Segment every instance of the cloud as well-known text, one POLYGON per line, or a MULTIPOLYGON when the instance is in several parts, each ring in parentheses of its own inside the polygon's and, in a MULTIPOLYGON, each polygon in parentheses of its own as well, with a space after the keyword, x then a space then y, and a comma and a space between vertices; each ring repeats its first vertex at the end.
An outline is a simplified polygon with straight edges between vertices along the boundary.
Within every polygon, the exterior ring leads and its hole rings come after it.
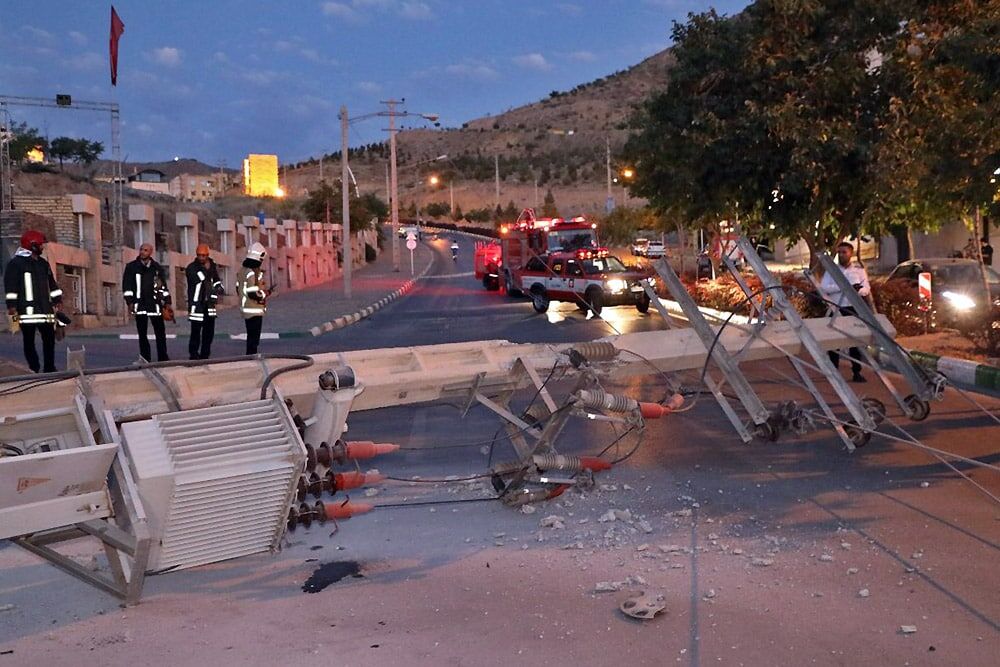
POLYGON ((64 61, 65 66, 80 71, 97 70, 102 69, 105 65, 105 59, 95 52, 85 52, 80 54, 76 54, 64 61))
POLYGON ((87 36, 82 33, 77 31, 70 31, 68 34, 71 40, 76 44, 81 46, 86 45, 88 42, 87 36))
POLYGON ((561 3, 556 6, 563 13, 572 16, 579 16, 584 12, 580 6, 570 3, 561 3))
POLYGON ((552 65, 546 60, 542 54, 538 53, 524 54, 526 55, 517 56, 512 59, 515 64, 524 68, 533 69, 540 71, 546 71, 552 69, 552 65))
POLYGON ((159 64, 171 67, 181 64, 181 52, 178 48, 172 47, 162 47, 153 50, 150 55, 153 61, 159 64))
POLYGON ((221 51, 217 51, 213 54, 213 58, 216 62, 223 63, 229 63, 230 60, 227 54, 221 51))
POLYGON ((54 38, 53 34, 43 29, 28 25, 24 25, 21 30, 25 33, 32 39, 36 41, 52 42, 54 38))
POLYGON ((378 93, 382 91, 382 86, 374 82, 368 81, 362 81, 357 84, 358 89, 363 92, 373 94, 378 93))
POLYGON ((425 2, 403 2, 400 11, 400 15, 407 19, 416 20, 426 20, 431 19, 433 15, 430 7, 425 2))
POLYGON ((135 127, 136 132, 142 135, 151 135, 153 132, 153 128, 148 123, 142 122, 135 127))
POLYGON ((322 11, 324 15, 350 20, 355 20, 359 18, 358 13, 350 6, 346 4, 338 2, 324 2, 322 6, 322 11))
POLYGON ((483 81, 496 79, 499 76, 497 71, 488 65, 481 63, 462 63, 445 66, 444 70, 447 74, 473 80, 483 81))
POLYGON ((593 52, 585 50, 578 50, 569 54, 569 59, 579 62, 592 62, 596 60, 596 56, 593 52))

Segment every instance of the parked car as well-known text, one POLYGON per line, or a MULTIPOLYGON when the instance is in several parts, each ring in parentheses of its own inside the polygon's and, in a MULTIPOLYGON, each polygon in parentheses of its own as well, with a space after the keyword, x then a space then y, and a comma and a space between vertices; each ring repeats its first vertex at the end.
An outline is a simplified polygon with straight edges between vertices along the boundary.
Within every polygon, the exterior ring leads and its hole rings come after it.
POLYGON ((634 256, 643 256, 648 245, 650 241, 646 238, 636 238, 633 242, 631 246, 631 254, 634 256))
POLYGON ((644 238, 636 238, 631 247, 632 255, 653 259, 663 257, 665 253, 664 244, 660 241, 652 240, 644 238))
POLYGON ((906 261, 898 265, 886 278, 886 283, 900 282, 914 289, 914 303, 917 299, 918 277, 920 273, 929 272, 931 277, 932 304, 940 323, 946 326, 959 326, 985 314, 992 304, 1000 305, 1000 274, 986 266, 989 297, 985 294, 980 266, 976 260, 956 258, 931 258, 906 261))
POLYGON ((416 238, 416 239, 420 240, 422 236, 420 227, 416 225, 400 225, 398 231, 399 237, 404 239, 408 237, 411 232, 416 238))
POLYGON ((651 241, 646 245, 644 257, 652 259, 662 258, 665 254, 665 249, 664 244, 660 241, 651 241))

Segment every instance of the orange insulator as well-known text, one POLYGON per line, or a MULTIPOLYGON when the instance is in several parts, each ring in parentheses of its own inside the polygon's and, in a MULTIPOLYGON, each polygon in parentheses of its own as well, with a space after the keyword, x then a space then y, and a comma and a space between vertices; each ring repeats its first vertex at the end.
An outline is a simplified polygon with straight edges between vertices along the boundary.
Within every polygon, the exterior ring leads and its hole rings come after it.
POLYGON ((593 472, 608 470, 613 466, 610 463, 598 457, 592 456, 580 456, 581 467, 586 470, 589 470, 593 472))
POLYGON ((362 473, 355 471, 350 472, 336 473, 332 475, 333 479, 332 492, 358 488, 370 484, 377 483, 386 479, 385 475, 375 472, 362 473))
POLYGON ((371 511, 375 506, 365 503, 357 503, 350 501, 342 503, 324 503, 318 500, 315 506, 320 516, 326 520, 345 520, 359 514, 363 514, 371 511))
POLYGON ((388 443, 375 443, 371 441, 353 441, 345 443, 345 455, 347 459, 365 459, 372 458, 379 455, 395 452, 399 449, 399 445, 388 443))
POLYGON ((680 394, 675 394, 671 396, 666 405, 662 405, 657 403, 640 402, 640 411, 643 418, 648 419, 657 419, 670 413, 682 407, 684 400, 680 394))

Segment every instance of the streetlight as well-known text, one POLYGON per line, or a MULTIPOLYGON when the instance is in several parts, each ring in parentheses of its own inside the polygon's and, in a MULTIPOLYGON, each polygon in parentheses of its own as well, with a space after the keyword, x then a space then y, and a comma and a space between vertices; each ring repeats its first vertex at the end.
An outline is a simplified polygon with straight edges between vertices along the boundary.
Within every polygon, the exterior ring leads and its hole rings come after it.
POLYGON ((344 293, 346 297, 351 298, 352 248, 350 232, 349 191, 347 181, 350 170, 348 162, 348 127, 350 122, 358 121, 377 116, 385 116, 389 117, 390 150, 392 237, 393 267, 395 271, 399 271, 400 253, 398 238, 398 229, 399 223, 397 199, 395 121, 396 116, 418 116, 439 126, 439 114, 420 114, 403 111, 397 113, 395 105, 405 100, 388 100, 381 103, 388 105, 388 111, 380 111, 361 115, 349 120, 347 106, 343 105, 340 110, 341 130, 342 203, 344 278, 344 293))

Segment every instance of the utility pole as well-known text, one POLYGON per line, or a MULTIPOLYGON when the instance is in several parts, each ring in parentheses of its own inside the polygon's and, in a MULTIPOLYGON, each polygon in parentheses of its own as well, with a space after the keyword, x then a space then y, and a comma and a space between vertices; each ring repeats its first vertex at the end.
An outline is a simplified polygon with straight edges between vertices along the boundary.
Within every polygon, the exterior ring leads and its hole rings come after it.
POLYGON ((500 207, 500 187, 499 164, 499 158, 498 153, 495 157, 495 199, 496 207, 500 207))
MULTIPOLYGON (((342 269, 343 273, 344 294, 346 298, 350 298, 352 294, 351 280, 353 267, 351 229, 350 222, 348 173, 349 169, 348 160, 348 113, 346 105, 343 105, 340 110, 342 148, 341 152, 342 206, 342 254, 344 262, 342 269)), ((329 202, 327 208, 327 216, 329 216, 329 202)))
POLYGON ((319 180, 322 181, 324 177, 324 157, 322 152, 319 159, 319 180))
POLYGON ((606 212, 609 213, 613 211, 614 207, 614 201, 612 193, 612 180, 611 163, 610 142, 610 138, 606 136, 606 159, 607 181, 606 212))
POLYGON ((534 186, 533 207, 536 212, 538 209, 538 181, 537 176, 533 178, 534 182, 534 186))
POLYGON ((392 250, 393 270, 398 272, 400 268, 399 223, 397 166, 397 155, 395 121, 395 108, 399 101, 394 99, 381 102, 387 105, 388 109, 390 144, 390 175, 391 219, 392 250))
POLYGON ((455 211, 454 198, 453 181, 449 178, 449 186, 450 206, 449 213, 453 216, 455 211))
POLYGON ((390 187, 390 181, 389 166, 386 162, 385 169, 385 180, 386 200, 387 204, 391 204, 392 199, 390 187))

